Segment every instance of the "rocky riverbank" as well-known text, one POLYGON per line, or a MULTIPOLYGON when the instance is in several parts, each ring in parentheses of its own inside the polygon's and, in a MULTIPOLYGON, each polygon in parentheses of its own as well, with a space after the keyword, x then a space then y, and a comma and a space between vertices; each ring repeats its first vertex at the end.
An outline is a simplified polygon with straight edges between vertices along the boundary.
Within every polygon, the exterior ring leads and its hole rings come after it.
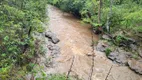
POLYGON ((97 50, 102 52, 106 53, 107 57, 115 63, 116 63, 122 66, 127 66, 132 70, 139 74, 142 74, 142 59, 141 55, 142 53, 142 49, 141 49, 136 41, 137 40, 132 39, 132 38, 122 39, 122 41, 117 42, 116 37, 117 39, 117 36, 113 36, 113 37, 109 35, 103 35, 101 40, 99 40, 96 48, 97 50), (115 42, 117 43, 114 43, 115 42), (118 43, 120 44, 117 44, 118 43))

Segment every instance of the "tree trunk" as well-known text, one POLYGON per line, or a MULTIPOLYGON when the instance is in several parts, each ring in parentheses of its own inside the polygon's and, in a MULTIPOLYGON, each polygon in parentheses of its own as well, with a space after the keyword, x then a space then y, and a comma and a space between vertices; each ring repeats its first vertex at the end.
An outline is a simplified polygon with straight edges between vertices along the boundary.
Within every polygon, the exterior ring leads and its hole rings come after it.
POLYGON ((98 13, 98 24, 102 23, 101 22, 101 10, 102 4, 102 0, 99 0, 98 13))

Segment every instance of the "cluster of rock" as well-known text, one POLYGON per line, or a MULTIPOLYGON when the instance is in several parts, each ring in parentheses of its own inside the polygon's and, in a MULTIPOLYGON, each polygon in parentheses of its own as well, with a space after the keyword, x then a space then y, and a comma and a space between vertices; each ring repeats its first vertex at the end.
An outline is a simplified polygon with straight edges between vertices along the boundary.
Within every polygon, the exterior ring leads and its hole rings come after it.
POLYGON ((97 45, 96 50, 103 52, 106 52, 107 49, 111 49, 111 52, 106 56, 115 63, 119 63, 118 64, 123 66, 127 66, 131 69, 135 71, 137 73, 142 74, 142 49, 138 49, 136 45, 136 41, 132 39, 128 39, 129 46, 128 44, 127 46, 127 42, 125 43, 126 42, 121 43, 124 45, 122 47, 114 46, 113 43, 110 42, 111 39, 112 41, 112 37, 111 37, 107 35, 103 35, 102 37, 103 39, 99 41, 97 45), (131 48, 131 51, 128 51, 124 50, 124 46, 125 47, 128 46, 131 48), (137 51, 138 53, 135 52, 137 51))
MULTIPOLYGON (((53 64, 52 60, 53 61, 52 59, 56 57, 60 54, 60 50, 59 46, 55 45, 60 41, 55 34, 50 31, 49 31, 45 33, 45 37, 49 38, 48 39, 47 47, 47 51, 48 51, 46 56, 50 57, 50 63, 46 64, 46 66, 50 66, 52 65, 48 65, 52 63, 53 64)), ((54 64, 55 64, 55 63, 54 62, 54 64)))
POLYGON ((136 72, 140 74, 142 74, 142 60, 138 60, 132 59, 133 60, 129 60, 128 63, 130 68, 136 72))
MULTIPOLYGON (((38 54, 38 57, 36 59, 36 63, 40 65, 39 66, 43 68, 42 70, 45 72, 47 72, 48 67, 49 68, 52 68, 57 65, 55 61, 54 62, 55 57, 57 57, 60 53, 60 49, 57 45, 57 42, 58 44, 60 40, 59 40, 55 34, 50 31, 48 31, 44 33, 35 33, 34 36, 36 39, 40 40, 40 41, 39 45, 42 46, 42 50, 45 51, 41 54, 38 54)), ((37 74, 36 73, 36 77, 35 75, 34 78, 32 74, 28 74, 24 77, 25 79, 26 80, 34 80, 34 79, 43 77, 41 71, 40 73, 40 69, 37 74)), ((38 66, 35 66, 34 69, 38 69, 38 66)))
POLYGON ((35 34, 36 39, 40 40, 40 46, 42 46, 42 50, 44 51, 42 55, 40 54, 38 54, 39 58, 37 58, 37 63, 38 63, 42 66, 51 67, 55 66, 52 64, 56 64, 53 62, 53 59, 59 55, 60 53, 60 49, 58 45, 57 47, 57 42, 58 44, 60 40, 59 40, 55 34, 50 31, 48 31, 44 33, 39 33, 35 34))

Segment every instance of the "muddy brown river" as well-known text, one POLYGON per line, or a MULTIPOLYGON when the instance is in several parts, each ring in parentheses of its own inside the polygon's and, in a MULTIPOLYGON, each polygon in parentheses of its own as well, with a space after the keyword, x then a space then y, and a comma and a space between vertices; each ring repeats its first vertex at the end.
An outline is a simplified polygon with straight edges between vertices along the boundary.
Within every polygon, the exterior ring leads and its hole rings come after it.
POLYGON ((98 40, 98 36, 94 34, 92 35, 91 27, 90 25, 81 23, 81 20, 80 20, 76 18, 72 15, 67 13, 63 13, 62 11, 57 8, 50 5, 48 7, 48 15, 50 19, 49 22, 49 26, 48 26, 51 31, 56 34, 60 41, 57 45, 59 46, 61 50, 61 54, 56 58, 53 61, 57 63, 56 66, 48 69, 48 73, 58 73, 65 74, 71 76, 77 77, 82 80, 142 80, 142 76, 135 73, 128 68, 124 66, 118 66, 118 65, 113 63, 109 60, 106 58, 105 54, 97 51, 93 49, 95 47, 92 47, 92 39, 94 42, 98 40), (88 54, 95 54, 95 56, 88 56, 88 54))

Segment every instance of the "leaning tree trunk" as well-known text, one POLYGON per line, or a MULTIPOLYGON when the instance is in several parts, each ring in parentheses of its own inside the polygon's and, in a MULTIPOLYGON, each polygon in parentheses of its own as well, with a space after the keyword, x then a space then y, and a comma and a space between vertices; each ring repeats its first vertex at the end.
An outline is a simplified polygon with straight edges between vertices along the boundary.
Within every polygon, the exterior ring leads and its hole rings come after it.
MULTIPOLYGON (((98 24, 101 24, 101 14, 102 4, 102 0, 99 0, 98 11, 98 24)), ((103 34, 103 32, 102 25, 98 25, 97 28, 96 32, 94 33, 99 34, 103 34)))
POLYGON ((110 0, 110 11, 107 17, 107 21, 106 26, 107 32, 110 33, 110 27, 111 23, 110 19, 112 16, 112 8, 113 2, 114 1, 110 0))
POLYGON ((102 23, 101 22, 101 10, 102 4, 102 0, 99 0, 98 13, 98 24, 102 23))

